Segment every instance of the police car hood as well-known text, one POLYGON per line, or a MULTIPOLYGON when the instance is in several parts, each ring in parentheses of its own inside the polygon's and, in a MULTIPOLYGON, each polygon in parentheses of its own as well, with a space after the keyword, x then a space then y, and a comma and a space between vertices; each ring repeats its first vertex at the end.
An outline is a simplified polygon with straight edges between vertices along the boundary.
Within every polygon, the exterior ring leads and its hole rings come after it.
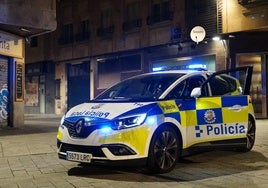
POLYGON ((99 121, 111 120, 115 118, 131 115, 146 113, 150 111, 151 109, 157 105, 157 102, 121 102, 117 103, 111 102, 112 103, 107 102, 103 103, 99 102, 91 102, 89 103, 84 103, 76 106, 71 109, 66 113, 65 118, 70 120, 71 121, 76 121, 77 119, 84 118, 88 118, 91 122, 94 121, 98 122, 99 121))

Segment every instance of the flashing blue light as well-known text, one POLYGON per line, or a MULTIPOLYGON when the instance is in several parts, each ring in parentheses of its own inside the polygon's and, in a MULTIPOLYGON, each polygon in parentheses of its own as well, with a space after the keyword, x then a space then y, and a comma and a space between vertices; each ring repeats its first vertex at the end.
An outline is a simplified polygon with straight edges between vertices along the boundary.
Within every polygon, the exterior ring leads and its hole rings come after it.
POLYGON ((196 69, 201 68, 205 69, 208 67, 206 65, 202 64, 191 64, 193 65, 189 65, 188 68, 191 69, 196 69))
POLYGON ((155 67, 154 69, 153 67, 153 72, 160 71, 162 70, 162 67, 155 67))
POLYGON ((108 126, 104 126, 100 129, 100 133, 101 132, 105 134, 109 133, 113 130, 108 126))

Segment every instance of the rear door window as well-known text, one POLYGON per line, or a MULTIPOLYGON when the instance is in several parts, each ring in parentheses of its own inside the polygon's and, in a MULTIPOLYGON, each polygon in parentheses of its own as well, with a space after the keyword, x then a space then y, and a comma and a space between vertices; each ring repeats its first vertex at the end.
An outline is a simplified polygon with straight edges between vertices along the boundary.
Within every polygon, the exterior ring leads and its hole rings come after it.
POLYGON ((235 79, 230 77, 226 75, 220 75, 216 76, 209 81, 210 86, 211 90, 212 96, 218 96, 223 95, 230 94, 235 91, 236 91, 237 87, 237 84, 235 79))

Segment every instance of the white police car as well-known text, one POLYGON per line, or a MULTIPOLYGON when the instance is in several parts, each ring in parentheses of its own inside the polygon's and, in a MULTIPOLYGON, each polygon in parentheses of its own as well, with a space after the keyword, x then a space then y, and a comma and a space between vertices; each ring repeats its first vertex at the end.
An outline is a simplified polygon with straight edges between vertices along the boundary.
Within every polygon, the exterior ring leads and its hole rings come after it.
POLYGON ((69 110, 64 116, 59 127, 57 137, 58 157, 62 159, 84 163, 104 164, 115 163, 119 165, 134 163, 145 166, 152 172, 162 173, 172 170, 176 164, 178 158, 190 153, 194 150, 206 147, 229 147, 236 148, 242 151, 250 151, 254 145, 256 128, 253 107, 249 95, 252 71, 252 67, 244 67, 232 70, 213 73, 206 71, 192 71, 184 70, 149 73, 133 77, 119 83, 108 89, 93 100, 76 106, 69 110))

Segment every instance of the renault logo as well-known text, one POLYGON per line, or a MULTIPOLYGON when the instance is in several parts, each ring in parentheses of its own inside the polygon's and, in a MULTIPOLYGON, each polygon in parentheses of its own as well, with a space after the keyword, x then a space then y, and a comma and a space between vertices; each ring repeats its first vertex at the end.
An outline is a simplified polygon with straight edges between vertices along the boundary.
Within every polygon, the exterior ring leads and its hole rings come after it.
POLYGON ((80 133, 82 129, 84 124, 84 120, 82 119, 81 119, 77 121, 75 125, 75 129, 77 134, 81 134, 80 133))

